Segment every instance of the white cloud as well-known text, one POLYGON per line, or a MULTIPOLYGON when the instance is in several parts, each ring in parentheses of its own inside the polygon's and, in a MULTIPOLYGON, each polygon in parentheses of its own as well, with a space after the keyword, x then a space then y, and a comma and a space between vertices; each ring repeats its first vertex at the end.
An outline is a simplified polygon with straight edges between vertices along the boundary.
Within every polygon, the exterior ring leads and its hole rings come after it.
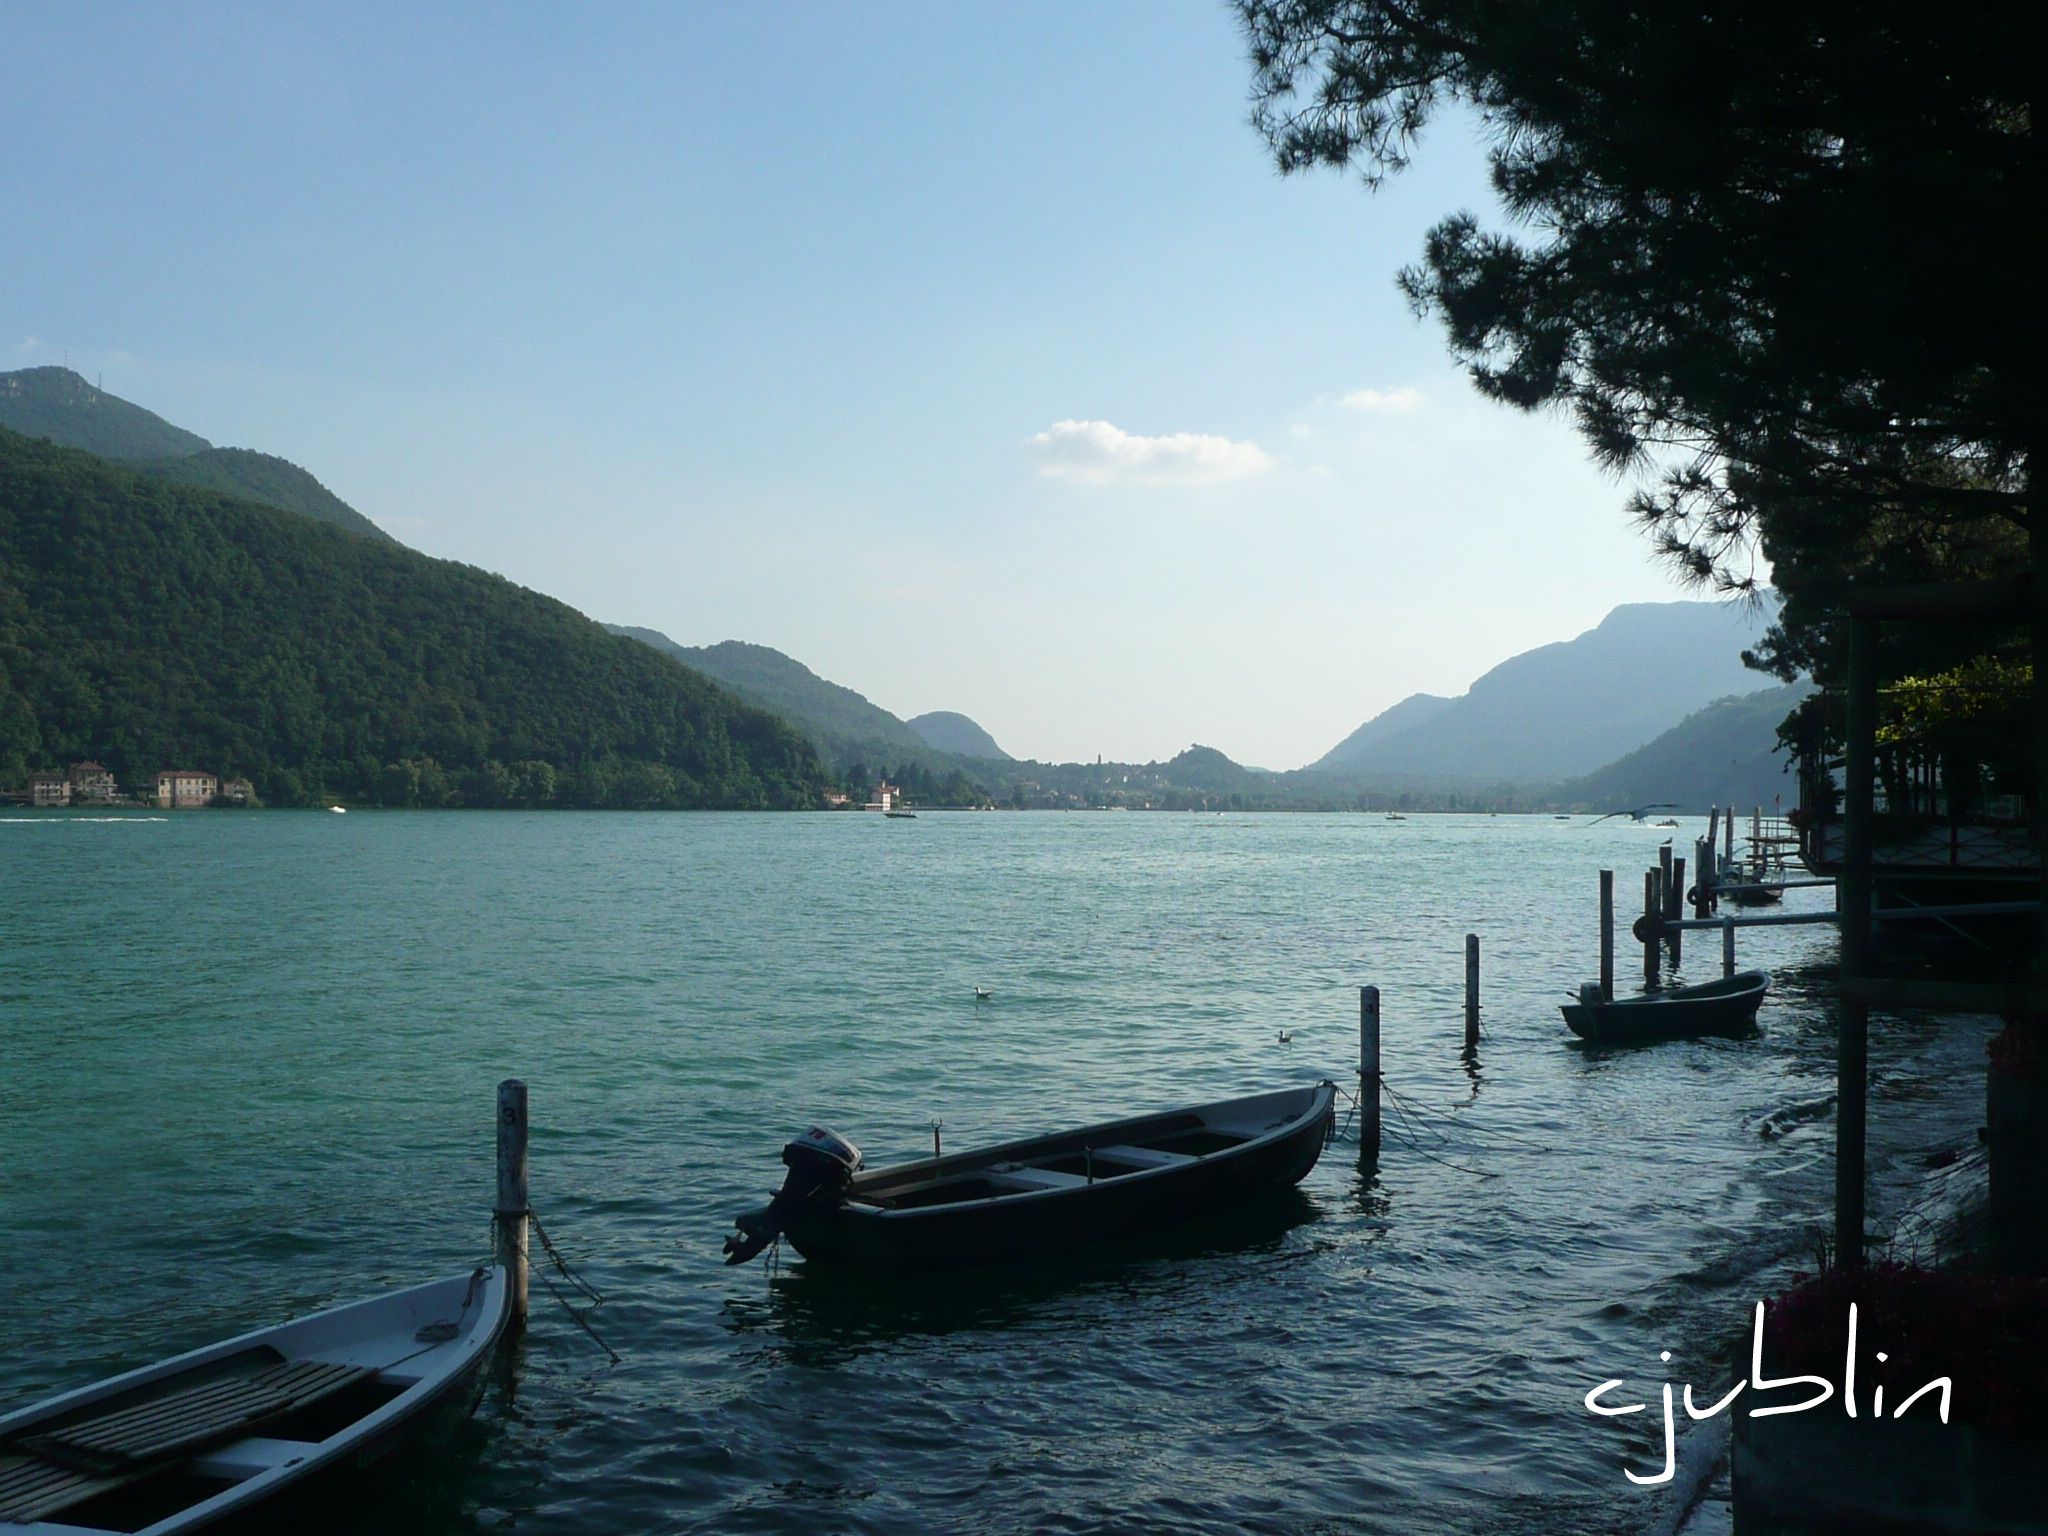
POLYGON ((1423 402, 1423 394, 1414 387, 1405 386, 1388 391, 1367 388, 1350 392, 1340 397, 1339 403, 1350 409, 1367 412, 1407 412, 1423 402))
POLYGON ((1043 475, 1086 482, 1201 483, 1235 479, 1265 471, 1272 461, 1258 445, 1206 434, 1184 433, 1148 437, 1129 433, 1108 422, 1064 420, 1027 439, 1026 446, 1043 475))

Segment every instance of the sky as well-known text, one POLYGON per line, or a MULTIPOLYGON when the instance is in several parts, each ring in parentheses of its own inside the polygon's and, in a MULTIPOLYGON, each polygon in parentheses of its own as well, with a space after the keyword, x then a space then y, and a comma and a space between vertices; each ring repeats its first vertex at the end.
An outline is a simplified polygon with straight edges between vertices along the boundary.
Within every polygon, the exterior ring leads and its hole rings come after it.
POLYGON ((1483 402, 1394 288, 1433 222, 1460 209, 1492 213, 1480 141, 1465 122, 1433 126, 1411 170, 1376 193, 1337 172, 1281 178, 1249 122, 1249 69, 1232 15, 1209 0, 849 5, 1 4, 10 57, 0 119, 0 370, 61 362, 212 442, 283 455, 416 549, 495 571, 606 621, 653 627, 688 645, 738 638, 776 647, 897 714, 961 710, 1018 757, 1147 761, 1202 743, 1262 767, 1299 767, 1411 692, 1455 694, 1508 655, 1589 630, 1617 603, 1687 598, 1622 512, 1628 487, 1594 466, 1567 422, 1483 402))

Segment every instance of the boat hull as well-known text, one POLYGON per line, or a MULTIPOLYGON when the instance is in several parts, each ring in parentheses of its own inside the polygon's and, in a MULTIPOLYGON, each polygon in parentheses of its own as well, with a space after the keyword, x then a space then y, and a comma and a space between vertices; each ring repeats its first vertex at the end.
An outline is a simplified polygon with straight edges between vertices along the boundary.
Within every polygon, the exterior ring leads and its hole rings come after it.
POLYGON ((1572 1033, 1587 1041, 1602 1044, 1628 1044, 1709 1034, 1739 1034, 1754 1028, 1757 1010, 1771 983, 1767 972, 1745 972, 1718 982, 1606 1003, 1561 1005, 1560 1011, 1572 1033))
POLYGON ((1331 1126, 1336 1090, 1324 1085, 1129 1120, 858 1175, 844 1204, 806 1206, 793 1213, 784 1231, 805 1259, 900 1269, 923 1269, 1016 1261, 1078 1245, 1146 1232, 1244 1203, 1296 1185, 1316 1165, 1331 1126), (963 1179, 1035 1160, 1088 1166, 1089 1148, 1103 1150, 1102 1175, 1073 1185, 928 1206, 892 1209, 862 1203, 863 1196, 963 1179), (1118 1144, 1204 1135, 1207 1127, 1256 1125, 1256 1133, 1239 1144, 1159 1167, 1119 1172, 1110 1160, 1118 1144))
POLYGON ((242 1335, 0 1415, 0 1498, 11 1489, 17 1503, 0 1511, 0 1530, 15 1536, 77 1536, 81 1530, 116 1528, 156 1536, 196 1531, 262 1507, 324 1472, 362 1465, 474 1378, 504 1332, 511 1310, 503 1268, 489 1267, 242 1335), (265 1376, 332 1372, 341 1385, 329 1392, 290 1402, 260 1388, 265 1376), (101 1452, 108 1475, 76 1488, 30 1486, 64 1467, 92 1466, 94 1443, 111 1444, 122 1434, 129 1442, 119 1453, 101 1452), (93 1520, 95 1507, 111 1499, 130 1513, 111 1527, 93 1520), (238 1419, 235 1401, 249 1404, 238 1419))

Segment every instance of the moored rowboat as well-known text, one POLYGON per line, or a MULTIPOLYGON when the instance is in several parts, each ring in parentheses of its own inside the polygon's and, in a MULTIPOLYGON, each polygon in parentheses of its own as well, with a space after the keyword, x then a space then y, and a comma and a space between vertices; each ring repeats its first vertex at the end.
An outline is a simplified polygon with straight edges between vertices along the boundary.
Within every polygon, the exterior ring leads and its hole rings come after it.
POLYGON ((1144 1116, 884 1168, 862 1169, 859 1151, 834 1132, 816 1128, 784 1147, 789 1176, 770 1206, 738 1217, 741 1234, 727 1239, 728 1263, 744 1262, 783 1233, 804 1257, 910 1269, 1003 1260, 1170 1224, 1293 1186, 1314 1167, 1331 1127, 1336 1089, 1326 1082, 1144 1116))
POLYGON ((77 1536, 113 1530, 159 1536, 198 1530, 379 1444, 470 1376, 502 1333, 510 1307, 503 1269, 489 1267, 249 1333, 105 1380, 0 1416, 0 1531, 10 1536, 77 1536))
POLYGON ((1584 995, 1578 1004, 1561 1005, 1561 1012, 1570 1029, 1583 1039, 1603 1044, 1629 1043, 1711 1033, 1738 1033, 1751 1027, 1772 978, 1764 971, 1748 971, 1710 983, 1605 1002, 1584 995))

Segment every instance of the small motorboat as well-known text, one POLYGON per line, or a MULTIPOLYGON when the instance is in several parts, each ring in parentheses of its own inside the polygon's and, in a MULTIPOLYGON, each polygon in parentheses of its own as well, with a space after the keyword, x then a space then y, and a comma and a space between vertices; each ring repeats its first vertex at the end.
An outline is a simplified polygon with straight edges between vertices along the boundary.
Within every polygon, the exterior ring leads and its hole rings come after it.
POLYGON ((897 809, 892 809, 883 813, 887 819, 917 819, 915 812, 897 809))
POLYGON ((1597 983, 1582 989, 1579 1003, 1560 1005, 1563 1016, 1574 1035, 1599 1044, 1621 1044, 1713 1033, 1741 1033, 1753 1027, 1758 1009, 1772 978, 1764 971, 1747 971, 1715 982, 1601 1002, 1597 983))
POLYGON ((470 1377, 500 1337, 510 1310, 504 1269, 486 1265, 468 1273, 262 1329, 77 1389, 0 1417, 0 1530, 31 1536, 77 1536, 109 1530, 163 1536, 202 1529, 337 1464, 358 1465, 400 1428, 470 1377))
POLYGON ((1237 1098, 877 1169, 864 1169, 858 1149, 835 1132, 817 1127, 784 1146, 785 1184, 767 1207, 738 1216, 739 1233, 726 1239, 727 1263, 743 1263, 785 1233, 805 1259, 849 1261, 898 1269, 999 1261, 1168 1224, 1292 1187, 1314 1167, 1332 1127, 1336 1088, 1326 1080, 1313 1086, 1237 1098))

